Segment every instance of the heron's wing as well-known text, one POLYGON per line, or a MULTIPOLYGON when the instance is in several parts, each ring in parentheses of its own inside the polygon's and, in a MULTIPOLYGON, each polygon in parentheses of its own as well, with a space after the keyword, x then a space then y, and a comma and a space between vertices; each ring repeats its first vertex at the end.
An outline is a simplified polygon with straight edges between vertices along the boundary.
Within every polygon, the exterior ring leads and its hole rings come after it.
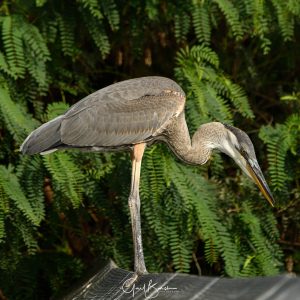
POLYGON ((102 93, 100 101, 90 101, 90 103, 84 103, 75 110, 66 113, 61 124, 61 140, 64 144, 81 147, 87 146, 110 147, 117 147, 123 145, 128 145, 142 142, 158 134, 163 131, 172 118, 180 114, 184 107, 185 99, 183 95, 176 91, 166 88, 165 91, 160 91, 151 96, 151 91, 147 94, 142 94, 138 91, 132 91, 128 89, 124 91, 114 91, 108 94, 102 93), (139 96, 139 98, 132 98, 139 96))
POLYGON ((140 99, 145 96, 150 95, 154 96, 159 95, 165 91, 173 91, 185 97, 185 93, 178 84, 174 81, 168 78, 156 76, 147 76, 149 77, 144 77, 126 80, 111 85, 97 91, 89 95, 71 107, 67 112, 66 116, 70 116, 79 112, 87 108, 92 106, 96 107, 101 105, 105 103, 113 104, 114 103, 118 104, 132 100, 140 99))
POLYGON ((185 96, 180 86, 170 79, 161 77, 143 77, 117 83, 100 90, 88 96, 74 105, 64 114, 44 124, 32 132, 23 143, 20 149, 23 153, 32 154, 48 151, 55 150, 62 147, 62 143, 71 146, 86 147, 95 146, 116 146, 133 144, 143 141, 152 136, 159 134, 165 127, 172 117, 180 113, 183 109, 185 96))

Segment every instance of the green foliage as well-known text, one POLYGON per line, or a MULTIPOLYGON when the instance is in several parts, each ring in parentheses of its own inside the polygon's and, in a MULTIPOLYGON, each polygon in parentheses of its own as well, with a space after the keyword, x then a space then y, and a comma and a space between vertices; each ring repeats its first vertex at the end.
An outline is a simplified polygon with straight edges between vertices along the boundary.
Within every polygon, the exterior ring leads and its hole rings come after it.
MULTIPOLYGON (((249 257, 251 257, 251 264, 245 262, 242 272, 242 274, 248 275, 254 271, 257 275, 261 273, 268 275, 273 275, 277 274, 278 270, 278 263, 276 260, 276 256, 278 256, 278 248, 276 252, 274 251, 276 246, 270 244, 271 241, 266 240, 263 232, 262 231, 262 224, 258 217, 251 210, 251 206, 245 202, 243 205, 243 211, 240 216, 241 220, 247 225, 249 232, 249 244, 251 245, 254 252, 253 254, 250 253, 249 257), (257 270, 253 270, 253 266, 253 265, 257 266, 257 270), (252 268, 250 272, 249 267, 252 268)), ((267 230, 267 234, 271 233, 267 230)), ((272 226, 273 231, 275 226, 272 226)))
POLYGON ((25 60, 24 49, 22 43, 22 31, 20 21, 20 16, 16 15, 11 16, 9 15, 2 18, 2 33, 3 47, 5 51, 7 64, 9 66, 9 70, 7 70, 5 61, 4 69, 16 79, 19 77, 23 77, 25 72, 25 60))
POLYGON ((204 2, 199 2, 193 3, 194 5, 192 15, 193 24, 196 36, 199 42, 205 45, 209 45, 211 38, 211 30, 212 30, 210 22, 210 17, 208 11, 208 2, 206 1, 204 2))
POLYGON ((51 174, 58 192, 60 192, 71 202, 74 207, 78 207, 81 203, 83 190, 84 177, 77 165, 74 163, 69 155, 65 153, 55 153, 51 155, 44 156, 44 163, 47 169, 51 174))
MULTIPOLYGON (((291 164, 291 167, 287 167, 288 160, 289 162, 297 161, 297 155, 299 150, 300 142, 299 136, 300 132, 300 115, 297 113, 293 113, 288 117, 284 123, 273 126, 265 126, 260 129, 260 137, 267 145, 269 169, 272 185, 275 191, 279 191, 284 193, 288 193, 289 185, 298 174, 297 173, 298 164, 291 164)), ((295 101, 295 107, 297 111, 300 106, 300 102, 296 95, 289 95, 282 97, 282 100, 289 101, 295 101)))
POLYGON ((19 144, 23 141, 27 134, 31 132, 38 123, 34 121, 31 121, 29 116, 25 113, 23 108, 18 103, 13 101, 9 93, 8 86, 4 85, 0 87, 0 111, 2 118, 10 132, 14 137, 14 138, 19 144))
POLYGON ((235 125, 249 132, 257 151, 258 159, 274 194, 277 206, 273 211, 259 198, 257 188, 244 177, 230 161, 216 153, 205 167, 185 167, 164 145, 154 145, 146 151, 143 159, 140 191, 144 250, 147 269, 156 272, 173 271, 211 275, 240 276, 274 275, 283 270, 284 256, 298 257, 300 210, 299 109, 298 56, 299 42, 295 33, 299 27, 300 5, 296 0, 270 0, 158 1, 80 0, 74 1, 18 0, 0 2, 0 269, 0 291, 8 299, 47 299, 55 296, 82 276, 84 269, 97 257, 114 260, 121 267, 132 269, 133 261, 131 230, 127 201, 130 184, 130 157, 128 153, 83 153, 79 151, 60 151, 44 156, 21 156, 18 150, 25 137, 41 124, 65 112, 71 105, 92 92, 114 82, 129 78, 154 74, 175 78, 187 94, 186 116, 191 135, 201 123, 217 120, 235 125))
POLYGON ((246 117, 253 118, 253 114, 250 107, 244 92, 238 85, 234 84, 218 69, 219 65, 219 60, 216 54, 210 48, 203 46, 195 46, 191 49, 187 48, 180 51, 177 57, 177 61, 179 66, 176 70, 176 74, 182 83, 187 82, 186 88, 190 93, 188 96, 196 100, 186 103, 191 112, 189 115, 192 119, 192 124, 198 126, 199 122, 206 122, 209 120, 217 120, 228 123, 232 123, 232 111, 229 103, 231 101, 236 110, 246 117), (195 105, 192 107, 189 105, 195 105))
POLYGON ((238 250, 236 246, 233 242, 226 228, 222 226, 216 203, 216 202, 211 199, 216 199, 217 195, 214 185, 211 184, 201 176, 195 176, 196 174, 192 172, 190 168, 172 164, 170 175, 173 180, 176 190, 190 214, 194 211, 196 214, 196 219, 190 224, 198 227, 205 242, 205 252, 206 258, 210 264, 216 262, 219 252, 224 260, 226 273, 231 276, 236 276, 239 274, 240 264, 240 260, 238 254, 238 250))

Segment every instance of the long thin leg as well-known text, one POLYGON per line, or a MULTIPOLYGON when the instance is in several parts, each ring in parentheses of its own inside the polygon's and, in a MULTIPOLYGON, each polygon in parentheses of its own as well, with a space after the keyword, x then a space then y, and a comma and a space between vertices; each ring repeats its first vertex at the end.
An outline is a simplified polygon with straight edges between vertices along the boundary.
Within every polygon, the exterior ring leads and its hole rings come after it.
POLYGON ((146 267, 145 266, 143 250, 142 243, 141 226, 140 211, 139 183, 140 183, 140 174, 142 157, 145 149, 145 143, 141 144, 138 144, 133 147, 132 156, 132 169, 131 188, 131 192, 128 200, 131 217, 133 238, 134 250, 134 267, 136 275, 141 275, 147 273, 146 267))

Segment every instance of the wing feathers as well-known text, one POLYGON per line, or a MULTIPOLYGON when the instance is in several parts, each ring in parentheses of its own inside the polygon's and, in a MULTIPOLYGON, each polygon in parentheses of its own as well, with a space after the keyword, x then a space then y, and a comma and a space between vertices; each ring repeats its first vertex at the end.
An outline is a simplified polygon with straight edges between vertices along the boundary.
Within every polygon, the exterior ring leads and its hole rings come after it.
POLYGON ((32 132, 26 139, 20 147, 20 151, 24 154, 30 154, 30 155, 42 152, 54 146, 60 142, 60 132, 59 132, 62 120, 62 116, 60 116, 42 125, 32 132))
POLYGON ((135 144, 156 136, 164 130, 169 122, 183 110, 185 99, 184 93, 180 87, 173 81, 169 79, 161 77, 144 77, 125 81, 111 85, 92 94, 83 99, 74 105, 63 115, 43 125, 31 133, 20 148, 24 153, 33 154, 52 149, 58 145, 62 146, 81 147, 114 147, 135 144))
POLYGON ((125 144, 134 144, 145 140, 156 135, 157 132, 162 130, 171 119, 176 115, 181 99, 172 95, 155 96, 144 97, 135 101, 133 100, 111 105, 104 104, 91 107, 81 111, 80 114, 71 115, 70 117, 66 116, 62 122, 61 129, 61 139, 64 144, 82 147, 86 146, 111 147, 119 146, 125 144))

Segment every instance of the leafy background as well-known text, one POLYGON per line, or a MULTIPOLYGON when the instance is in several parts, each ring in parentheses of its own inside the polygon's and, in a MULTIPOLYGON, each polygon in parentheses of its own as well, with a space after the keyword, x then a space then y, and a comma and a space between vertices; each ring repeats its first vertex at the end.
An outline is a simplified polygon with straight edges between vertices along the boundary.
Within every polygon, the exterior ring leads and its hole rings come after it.
POLYGON ((99 0, 3 0, 0 4, 0 254, 0 299, 46 299, 59 294, 84 274, 96 260, 111 258, 122 268, 133 269, 133 253, 127 201, 130 183, 130 161, 128 153, 83 153, 76 151, 60 152, 45 156, 21 156, 18 149, 25 137, 36 127, 63 112, 71 105, 88 94, 112 83, 130 78, 149 75, 160 75, 175 79, 187 93, 186 113, 191 135, 201 123, 216 120, 232 124, 248 132, 254 142, 258 158, 276 199, 276 206, 273 210, 262 197, 256 188, 227 157, 216 153, 207 165, 195 168, 181 164, 164 144, 148 148, 143 161, 141 185, 143 238, 146 264, 150 272, 176 272, 221 276, 243 276, 272 275, 284 272, 299 272, 300 221, 299 159, 300 143, 299 32, 300 2, 296 0, 179 0, 173 1, 145 0, 141 1, 99 0))

